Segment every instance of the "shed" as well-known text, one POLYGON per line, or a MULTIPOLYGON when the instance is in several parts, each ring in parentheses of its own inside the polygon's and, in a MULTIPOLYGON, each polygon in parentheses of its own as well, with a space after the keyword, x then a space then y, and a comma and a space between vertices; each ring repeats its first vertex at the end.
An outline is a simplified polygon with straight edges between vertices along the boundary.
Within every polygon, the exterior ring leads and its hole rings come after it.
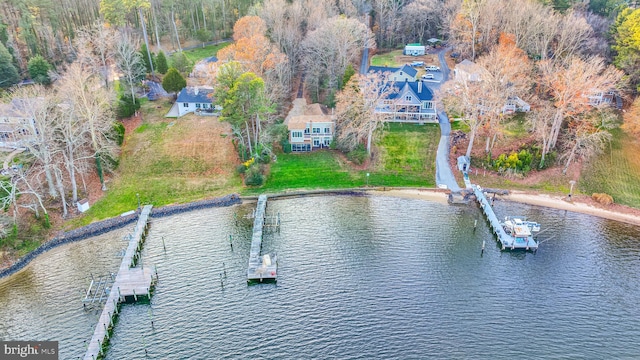
POLYGON ((470 163, 469 158, 468 158, 465 156, 459 156, 457 159, 457 164, 459 171, 465 172, 469 170, 470 166, 469 167, 470 163))
POLYGON ((414 43, 412 44, 408 44, 405 46, 404 53, 406 55, 412 55, 414 56, 425 55, 426 49, 427 48, 419 43, 414 43))
POLYGON ((88 199, 82 199, 78 201, 77 204, 78 211, 82 213, 86 212, 90 208, 88 199))

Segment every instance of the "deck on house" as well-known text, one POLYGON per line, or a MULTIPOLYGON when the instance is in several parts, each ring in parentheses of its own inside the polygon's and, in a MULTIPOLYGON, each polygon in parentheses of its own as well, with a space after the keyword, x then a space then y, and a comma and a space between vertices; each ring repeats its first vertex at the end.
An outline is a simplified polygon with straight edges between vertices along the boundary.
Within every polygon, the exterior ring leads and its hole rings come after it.
POLYGON ((248 282, 257 281, 261 282, 266 281, 276 281, 277 275, 277 261, 271 261, 270 256, 261 256, 261 248, 266 215, 267 195, 259 195, 258 201, 254 217, 254 223, 247 274, 247 278, 248 282))
POLYGON ((113 323, 114 317, 118 312, 118 306, 120 302, 131 301, 137 301, 139 297, 148 298, 156 281, 153 271, 150 267, 135 267, 148 225, 148 219, 153 205, 148 205, 143 208, 128 246, 98 322, 84 357, 85 360, 94 360, 102 357, 105 339, 109 339, 109 330, 113 323))

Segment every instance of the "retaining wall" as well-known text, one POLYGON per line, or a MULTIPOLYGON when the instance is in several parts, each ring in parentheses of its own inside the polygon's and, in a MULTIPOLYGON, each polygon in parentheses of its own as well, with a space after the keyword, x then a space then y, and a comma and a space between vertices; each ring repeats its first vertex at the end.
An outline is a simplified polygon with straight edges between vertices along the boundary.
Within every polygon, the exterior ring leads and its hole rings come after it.
MULTIPOLYGON (((11 266, 0 271, 0 279, 16 273, 27 265, 38 256, 43 253, 58 246, 69 243, 100 235, 136 222, 138 218, 138 212, 130 215, 117 217, 93 223, 83 227, 66 232, 59 236, 47 242, 17 261, 11 266)), ((195 210, 207 208, 229 206, 241 203, 240 195, 232 194, 223 197, 212 199, 199 201, 187 204, 171 205, 159 208, 152 209, 151 217, 163 217, 195 210)))

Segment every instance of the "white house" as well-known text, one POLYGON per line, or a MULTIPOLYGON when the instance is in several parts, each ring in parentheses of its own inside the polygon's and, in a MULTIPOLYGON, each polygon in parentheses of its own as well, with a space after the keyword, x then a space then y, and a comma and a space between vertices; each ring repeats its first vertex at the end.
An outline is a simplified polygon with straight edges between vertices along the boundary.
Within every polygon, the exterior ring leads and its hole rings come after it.
POLYGON ((390 94, 387 98, 380 101, 375 111, 383 115, 385 121, 392 122, 401 122, 422 124, 427 123, 438 123, 436 105, 433 93, 422 81, 405 81, 403 82, 395 82, 388 85, 395 87, 397 91, 390 94))
POLYGON ((213 89, 209 87, 187 87, 182 89, 178 95, 176 102, 177 108, 177 118, 191 112, 201 115, 218 115, 222 108, 217 105, 213 105, 213 101, 212 97, 213 89))
POLYGON ((422 45, 419 43, 414 43, 412 44, 407 44, 404 49, 404 55, 409 55, 416 56, 425 55, 426 51, 426 47, 422 45))
POLYGON ((370 66, 367 71, 371 73, 377 72, 382 73, 389 73, 389 80, 396 82, 402 82, 407 81, 414 82, 416 81, 417 71, 416 69, 408 65, 405 65, 399 68, 393 67, 386 67, 370 66))
POLYGON ((529 104, 523 100, 516 96, 508 98, 506 103, 502 110, 503 114, 512 114, 516 112, 529 112, 531 109, 530 104, 529 104))

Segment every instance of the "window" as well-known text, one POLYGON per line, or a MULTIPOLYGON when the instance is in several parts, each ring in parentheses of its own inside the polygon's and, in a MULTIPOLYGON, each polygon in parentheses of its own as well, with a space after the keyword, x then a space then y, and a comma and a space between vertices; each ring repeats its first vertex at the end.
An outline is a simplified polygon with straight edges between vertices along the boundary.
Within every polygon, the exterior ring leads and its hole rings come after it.
POLYGON ((305 128, 304 130, 304 134, 309 134, 309 128, 305 128))
POLYGON ((303 136, 301 131, 292 131, 291 133, 291 137, 294 138, 302 138, 303 136))
POLYGON ((324 128, 324 132, 325 134, 329 134, 331 129, 327 127, 328 128, 324 128))
POLYGON ((189 107, 189 104, 187 103, 183 103, 183 107, 186 107, 184 108, 189 107))
POLYGON ((393 100, 383 100, 383 104, 387 105, 391 105, 393 104, 393 100))
POLYGON ((411 102, 412 100, 412 96, 410 95, 406 95, 404 99, 406 101, 411 102))
POLYGON ((198 110, 201 106, 201 104, 200 103, 196 103, 195 106, 198 110))
POLYGON ((331 138, 325 137, 323 142, 324 146, 325 146, 329 147, 331 143, 331 138))
POLYGON ((315 147, 319 147, 320 145, 320 139, 317 138, 313 140, 313 146, 315 147))
POLYGON ((422 108, 425 109, 432 109, 433 107, 433 103, 430 101, 427 101, 423 102, 422 108))
POLYGON ((320 128, 313 128, 313 133, 315 134, 319 134, 320 132, 320 128))

